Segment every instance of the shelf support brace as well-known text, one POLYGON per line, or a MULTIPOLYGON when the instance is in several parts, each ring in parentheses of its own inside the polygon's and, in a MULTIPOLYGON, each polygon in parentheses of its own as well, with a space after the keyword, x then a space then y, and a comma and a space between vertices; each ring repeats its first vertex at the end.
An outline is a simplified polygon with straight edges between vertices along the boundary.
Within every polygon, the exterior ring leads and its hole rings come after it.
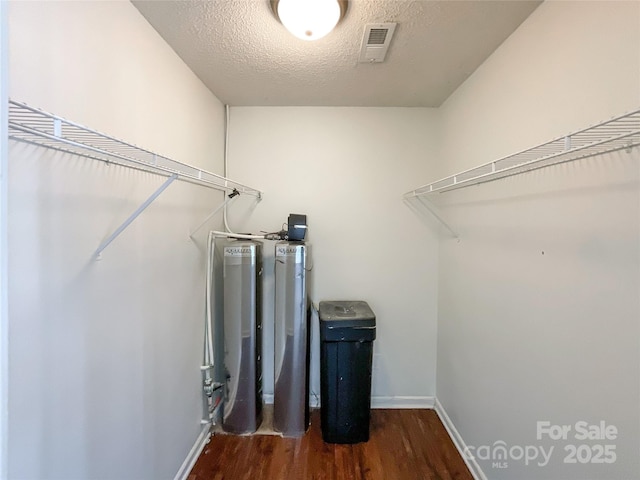
POLYGON ((166 188, 178 178, 178 174, 173 174, 144 202, 106 239, 103 241, 94 253, 94 258, 99 259, 102 251, 114 240, 138 217, 159 195, 163 193, 166 188))
POLYGON ((190 232, 189 236, 192 240, 193 237, 211 218, 232 201, 236 196, 230 196, 223 202, 213 211, 194 229, 190 232))
POLYGON ((437 212, 435 207, 432 203, 420 196, 415 196, 418 200, 437 220, 445 227, 454 238, 458 239, 459 235, 449 226, 437 212))

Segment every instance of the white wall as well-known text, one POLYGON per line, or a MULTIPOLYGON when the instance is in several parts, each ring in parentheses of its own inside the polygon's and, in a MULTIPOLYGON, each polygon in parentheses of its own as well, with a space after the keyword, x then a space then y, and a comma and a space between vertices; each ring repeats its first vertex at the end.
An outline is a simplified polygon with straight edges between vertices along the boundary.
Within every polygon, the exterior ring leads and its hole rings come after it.
MULTIPOLYGON (((8 248, 7 241, 7 209, 8 187, 7 177, 8 155, 7 142, 3 141, 0 144, 0 478, 6 478, 7 472, 8 400, 8 340, 7 273, 8 248)), ((7 138, 8 116, 7 102, 8 92, 8 19, 6 2, 0 2, 0 138, 7 138)))
MULTIPOLYGON (((200 366, 202 347, 204 272, 204 235, 194 244, 187 235, 221 200, 222 193, 177 181, 105 250, 100 261, 90 259, 97 246, 163 182, 165 178, 23 144, 10 142, 9 273, 10 342, 9 399, 9 478, 14 479, 116 479, 166 479, 174 476, 200 432, 201 404, 200 366)), ((220 103, 189 70, 129 2, 13 2, 9 5, 10 43, 10 97, 20 100, 173 158, 221 173, 223 145, 223 110, 220 103)))
MULTIPOLYGON (((444 195, 443 214, 461 233, 461 242, 442 240, 440 260, 437 395, 467 445, 478 447, 502 440, 509 446, 555 446, 549 466, 542 467, 507 458, 507 469, 493 468, 492 461, 478 461, 489 479, 584 479, 615 480, 639 478, 640 327, 640 203, 638 162, 640 155, 638 149, 595 157, 444 195), (616 441, 578 441, 573 430, 566 441, 537 440, 536 421, 546 421, 573 426, 578 421, 613 424, 620 430, 616 441), (615 444, 618 459, 614 464, 564 465, 566 444, 615 444)), ((543 142, 640 106, 640 4, 636 2, 551 2, 543 3, 441 108, 444 138, 440 175, 458 171, 543 142)))
MULTIPOLYGON (((313 262, 310 298, 317 304, 321 300, 358 299, 367 301, 377 316, 377 338, 374 347, 373 404, 379 406, 424 405, 433 399, 435 383, 437 237, 434 231, 422 224, 402 201, 402 193, 413 186, 416 179, 432 176, 430 162, 437 149, 437 118, 435 110, 393 108, 235 107, 231 109, 229 176, 243 179, 268 193, 257 208, 252 211, 242 199, 230 207, 230 226, 236 231, 279 230, 289 213, 307 213, 313 262)), ((265 251, 269 256, 265 263, 265 351, 273 351, 273 305, 270 298, 273 287, 273 245, 267 245, 265 251)), ((265 357, 264 362, 265 394, 273 393, 273 358, 265 357)), ((312 362, 313 389, 318 393, 316 357, 312 362)))

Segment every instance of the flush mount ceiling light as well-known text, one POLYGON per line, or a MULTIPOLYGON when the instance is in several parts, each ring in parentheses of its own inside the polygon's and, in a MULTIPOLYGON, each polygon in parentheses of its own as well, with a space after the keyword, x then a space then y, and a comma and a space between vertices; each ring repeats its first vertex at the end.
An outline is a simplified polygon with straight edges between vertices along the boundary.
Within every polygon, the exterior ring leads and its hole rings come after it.
POLYGON ((271 6, 276 16, 285 27, 295 36, 304 40, 316 40, 323 37, 333 30, 333 29, 343 17, 347 9, 348 0, 270 0, 271 6))

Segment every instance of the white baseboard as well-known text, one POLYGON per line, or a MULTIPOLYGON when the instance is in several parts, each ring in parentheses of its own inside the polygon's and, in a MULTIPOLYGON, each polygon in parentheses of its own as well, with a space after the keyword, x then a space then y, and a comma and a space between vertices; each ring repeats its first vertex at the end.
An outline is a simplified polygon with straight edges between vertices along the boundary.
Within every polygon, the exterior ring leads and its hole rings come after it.
POLYGON ((204 425, 201 432, 197 438, 193 446, 174 478, 174 480, 187 480, 190 473, 197 460, 208 441, 210 437, 210 425, 204 425))
POLYGON ((467 450, 467 446, 448 415, 447 414, 444 408, 437 398, 435 398, 435 410, 443 424, 454 444, 470 471, 474 479, 475 480, 488 480, 486 476, 474 458, 469 459, 465 454, 467 450))
MULTIPOLYGON (((435 404, 435 397, 427 396, 372 396, 371 401, 371 408, 378 409, 433 409, 435 404)), ((313 395, 309 399, 311 408, 316 408, 320 407, 320 398, 313 395)), ((273 404, 274 400, 273 394, 263 394, 263 401, 267 404, 273 404)))
POLYGON ((435 397, 429 396, 372 396, 371 401, 371 407, 375 409, 434 409, 435 397))

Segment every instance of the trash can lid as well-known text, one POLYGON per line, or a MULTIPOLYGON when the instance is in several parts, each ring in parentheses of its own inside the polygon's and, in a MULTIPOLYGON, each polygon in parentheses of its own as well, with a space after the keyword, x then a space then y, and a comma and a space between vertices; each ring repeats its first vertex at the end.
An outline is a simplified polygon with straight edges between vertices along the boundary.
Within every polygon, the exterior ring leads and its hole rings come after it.
POLYGON ((321 301, 319 307, 319 319, 324 322, 331 322, 344 328, 356 326, 375 326, 375 315, 367 303, 363 301, 321 301))

